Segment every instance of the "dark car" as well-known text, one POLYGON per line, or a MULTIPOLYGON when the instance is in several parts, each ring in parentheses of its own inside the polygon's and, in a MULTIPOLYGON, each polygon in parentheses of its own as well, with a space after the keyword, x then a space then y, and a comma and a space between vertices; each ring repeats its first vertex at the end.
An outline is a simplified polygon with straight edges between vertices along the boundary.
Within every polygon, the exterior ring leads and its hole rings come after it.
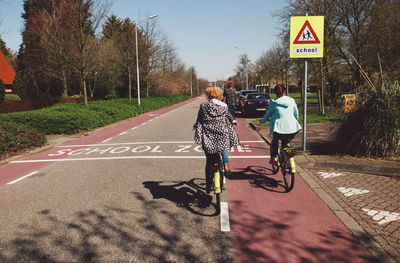
POLYGON ((244 105, 243 103, 245 99, 247 94, 252 93, 258 93, 258 91, 256 90, 241 90, 238 94, 237 96, 236 109, 240 111, 242 111, 243 105, 244 105))
POLYGON ((264 114, 268 107, 270 103, 270 98, 268 94, 262 93, 251 93, 247 94, 243 102, 242 114, 246 117, 250 117, 252 115, 259 115, 264 114))

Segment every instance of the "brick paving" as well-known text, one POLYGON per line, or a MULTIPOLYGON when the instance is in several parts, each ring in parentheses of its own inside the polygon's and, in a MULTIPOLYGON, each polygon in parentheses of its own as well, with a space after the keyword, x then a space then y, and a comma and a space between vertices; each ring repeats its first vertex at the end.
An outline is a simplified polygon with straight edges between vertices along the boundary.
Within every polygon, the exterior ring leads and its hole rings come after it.
MULTIPOLYGON (((300 151, 296 158, 296 162, 300 169, 298 174, 304 178, 312 178, 305 181, 315 185, 326 193, 336 202, 334 206, 327 204, 336 214, 340 215, 335 206, 340 205, 342 211, 346 213, 357 224, 346 224, 345 220, 341 219, 368 250, 378 258, 380 262, 400 262, 400 160, 381 160, 361 158, 337 154, 335 148, 334 133, 337 127, 335 123, 325 123, 321 124, 307 124, 307 151, 300 151), (359 228, 364 232, 360 234, 359 228)), ((256 127, 257 131, 270 143, 271 139, 266 128, 256 127)), ((300 132, 292 143, 297 149, 301 149, 302 143, 302 136, 300 132)))

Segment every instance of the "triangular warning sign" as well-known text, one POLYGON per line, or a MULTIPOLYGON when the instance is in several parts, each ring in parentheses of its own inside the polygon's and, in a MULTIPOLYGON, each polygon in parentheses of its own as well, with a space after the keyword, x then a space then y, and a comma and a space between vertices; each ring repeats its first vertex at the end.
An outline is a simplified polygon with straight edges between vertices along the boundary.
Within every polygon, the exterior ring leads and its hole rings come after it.
POLYGON ((308 20, 306 20, 300 31, 294 41, 293 44, 319 44, 320 42, 318 38, 310 24, 308 20))

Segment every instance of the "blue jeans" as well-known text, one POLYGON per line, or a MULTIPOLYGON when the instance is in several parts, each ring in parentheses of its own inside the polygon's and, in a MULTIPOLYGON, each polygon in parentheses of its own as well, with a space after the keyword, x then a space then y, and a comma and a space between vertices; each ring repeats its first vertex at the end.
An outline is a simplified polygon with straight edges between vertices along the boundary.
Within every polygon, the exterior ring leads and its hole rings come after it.
POLYGON ((224 164, 228 164, 229 162, 229 156, 228 151, 224 151, 221 153, 223 161, 224 164))

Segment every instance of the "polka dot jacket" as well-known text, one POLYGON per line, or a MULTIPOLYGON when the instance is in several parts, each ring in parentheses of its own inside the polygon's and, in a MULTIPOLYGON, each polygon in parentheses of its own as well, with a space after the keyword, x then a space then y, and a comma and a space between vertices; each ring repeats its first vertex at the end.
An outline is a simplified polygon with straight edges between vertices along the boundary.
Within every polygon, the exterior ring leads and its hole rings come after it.
POLYGON ((232 124, 233 122, 233 118, 228 109, 227 105, 219 100, 214 99, 209 102, 201 103, 195 127, 195 142, 202 145, 203 151, 207 154, 212 154, 224 151, 229 151, 234 146, 239 144, 238 136, 232 124))

